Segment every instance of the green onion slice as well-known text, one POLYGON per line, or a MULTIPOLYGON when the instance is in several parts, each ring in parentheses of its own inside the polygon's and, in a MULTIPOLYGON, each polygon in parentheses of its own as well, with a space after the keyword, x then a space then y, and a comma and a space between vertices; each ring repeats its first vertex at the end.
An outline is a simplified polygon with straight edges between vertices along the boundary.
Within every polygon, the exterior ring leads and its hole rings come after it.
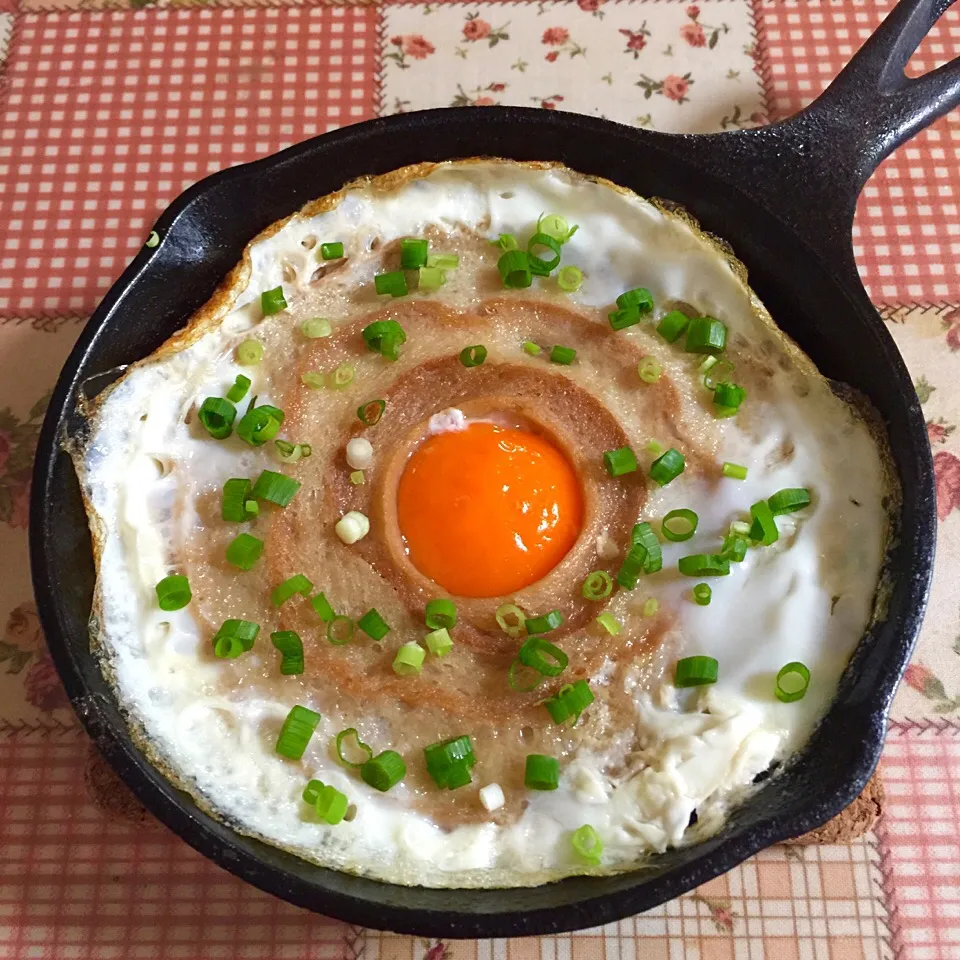
POLYGON ((710 390, 714 390, 719 383, 728 381, 735 371, 735 366, 730 360, 726 359, 718 360, 715 356, 709 355, 701 367, 703 370, 703 382, 705 387, 710 390), (707 361, 712 361, 709 366, 704 369, 703 368, 707 361))
POLYGON ((318 390, 324 388, 326 383, 326 379, 323 373, 318 371, 308 371, 301 375, 301 382, 309 388, 318 390))
POLYGON ((560 268, 557 275, 557 283, 560 289, 569 293, 577 291, 583 283, 584 277, 583 273, 578 267, 571 265, 567 265, 560 268))
POLYGON ((360 768, 374 757, 372 748, 359 738, 358 731, 354 728, 348 728, 337 734, 335 741, 335 748, 340 763, 350 768, 360 768), (353 756, 361 755, 361 760, 351 760, 348 755, 353 756), (349 738, 353 738, 353 743, 344 743, 349 738))
POLYGON ((350 472, 349 478, 351 483, 356 486, 364 484, 365 478, 363 471, 358 471, 350 472))
MULTIPOLYGON (((338 365, 331 374, 331 386, 335 389, 344 389, 353 382, 355 374, 355 368, 350 364, 345 362, 338 365)), ((395 357, 390 359, 396 359, 395 357)))
POLYGON ((525 666, 519 659, 515 659, 508 672, 508 684, 511 690, 522 693, 529 692, 537 687, 545 678, 544 674, 530 667, 525 666))
POLYGON ((322 781, 313 779, 308 782, 303 791, 302 796, 303 801, 310 806, 314 806, 320 794, 320 792, 325 786, 322 781))
POLYGON ((349 803, 346 795, 329 785, 325 785, 318 781, 314 781, 320 785, 314 806, 318 816, 330 825, 337 825, 344 819, 349 803))
POLYGON ((491 245, 495 246, 499 246, 502 251, 507 252, 518 250, 518 242, 516 238, 513 234, 500 234, 498 240, 491 241, 491 245))
POLYGON ((236 619, 225 620, 212 639, 215 656, 220 659, 233 659, 248 651, 252 648, 260 630, 260 625, 248 621, 236 619))
POLYGON ((718 663, 716 659, 706 656, 693 656, 678 660, 676 665, 675 680, 675 686, 682 688, 705 685, 715 683, 718 678, 718 663))
POLYGON ((635 525, 631 534, 631 546, 622 563, 616 581, 624 588, 630 590, 635 589, 641 573, 647 575, 658 572, 662 567, 662 548, 651 525, 647 521, 635 525))
POLYGON ((499 258, 497 265, 504 288, 520 289, 529 287, 532 282, 532 270, 528 253, 517 249, 510 249, 499 258))
POLYGON ((329 320, 323 318, 316 317, 304 321, 300 326, 300 330, 303 336, 309 339, 314 339, 327 337, 331 335, 332 331, 332 327, 329 320))
POLYGON ((249 571, 261 556, 264 545, 263 541, 247 533, 241 533, 227 546, 226 555, 227 562, 245 571, 249 571))
POLYGON ((662 367, 659 361, 653 356, 647 356, 640 361, 637 368, 638 374, 641 380, 649 384, 656 383, 660 378, 662 374, 662 367))
POLYGON ((234 385, 227 391, 226 399, 234 404, 243 400, 247 393, 251 385, 251 379, 242 374, 236 376, 234 385))
POLYGON ((500 606, 495 613, 496 620, 501 629, 509 636, 514 637, 522 636, 526 631, 525 624, 526 616, 523 610, 514 604, 507 603, 500 606))
POLYGON ((549 357, 551 362, 564 365, 571 365, 575 359, 577 351, 573 348, 560 345, 555 345, 551 350, 549 357))
POLYGON ((320 244, 320 257, 324 260, 338 259, 344 257, 344 246, 342 242, 328 242, 320 244))
POLYGON ((156 592, 160 609, 166 611, 173 611, 181 609, 188 605, 192 599, 192 595, 187 576, 176 574, 167 576, 156 584, 156 592))
POLYGON ((331 605, 323 592, 319 592, 311 598, 311 605, 320 618, 327 623, 332 621, 336 615, 331 605))
POLYGON ((586 681, 581 679, 564 686, 553 697, 543 702, 555 724, 562 724, 571 717, 575 717, 573 726, 577 723, 583 710, 593 702, 595 698, 586 681))
POLYGON ((693 591, 693 596, 697 605, 705 606, 710 604, 712 597, 712 589, 707 583, 701 583, 694 586, 693 591))
POLYGON ((278 608, 296 594, 309 595, 313 588, 311 581, 305 576, 300 573, 289 578, 276 587, 271 594, 272 605, 278 608))
POLYGON ((675 509, 665 515, 661 524, 661 530, 664 537, 672 542, 683 542, 693 537, 697 529, 698 523, 698 516, 694 511, 687 509, 675 509))
POLYGON ((330 644, 336 646, 346 645, 351 642, 355 634, 355 624, 353 620, 348 617, 341 615, 336 615, 328 622, 326 633, 327 639, 330 644))
POLYGON ((565 218, 556 214, 547 214, 539 217, 536 228, 536 232, 548 235, 560 243, 563 244, 570 240, 579 228, 577 224, 571 228, 565 218))
POLYGON ((242 365, 253 366, 259 364, 263 358, 264 350, 261 343, 252 339, 247 339, 237 346, 237 360, 242 365))
POLYGON ((418 276, 418 290, 425 292, 433 292, 441 288, 446 283, 446 271, 440 267, 430 266, 419 267, 418 276))
POLYGON ((713 400, 716 410, 716 417, 721 418, 735 415, 746 396, 746 391, 738 385, 728 382, 719 382, 715 387, 713 400))
POLYGON ((528 243, 527 251, 530 268, 533 273, 542 276, 547 276, 559 265, 561 257, 561 243, 549 234, 538 232, 533 235, 528 243), (542 258, 535 251, 545 249, 550 251, 554 255, 546 259, 542 258))
POLYGON ((685 457, 674 448, 670 448, 653 462, 650 469, 650 477, 661 486, 667 485, 684 471, 685 465, 685 457))
POLYGON ((438 787, 442 789, 455 789, 471 782, 470 769, 477 763, 469 736, 462 735, 430 745, 423 750, 427 771, 438 787))
POLYGON ((542 348, 537 343, 528 340, 523 343, 523 348, 526 353, 531 356, 537 356, 542 352, 542 348))
POLYGON ((525 620, 525 630, 528 635, 539 634, 545 633, 558 628, 565 621, 562 612, 555 609, 546 614, 533 618, 529 618, 525 620))
POLYGON ((277 753, 289 759, 300 760, 321 718, 320 714, 300 705, 296 705, 290 711, 283 724, 275 749, 277 753))
POLYGON ((810 491, 806 488, 785 488, 772 495, 766 502, 774 516, 784 515, 804 508, 810 505, 811 501, 810 491))
POLYGON ((723 476, 741 481, 746 479, 748 474, 747 467, 737 464, 729 462, 724 462, 722 466, 722 472, 723 476))
POLYGON ((634 472, 638 469, 638 465, 635 454, 628 445, 617 449, 606 451, 603 455, 604 464, 609 475, 615 477, 634 472))
POLYGON ((392 665, 395 673, 400 676, 413 676, 420 673, 426 654, 423 648, 413 641, 409 641, 398 648, 392 665))
POLYGON ((784 702, 792 702, 802 699, 808 690, 810 682, 810 671, 802 662, 792 662, 785 665, 778 673, 776 679, 775 693, 778 699, 784 702))
POLYGON ((635 309, 641 314, 649 314, 653 309, 654 305, 652 295, 648 289, 641 287, 626 291, 618 296, 616 301, 617 307, 623 310, 635 309))
POLYGON ((686 351, 695 353, 717 355, 725 349, 727 336, 727 328, 722 322, 713 318, 704 316, 692 319, 687 327, 685 345, 686 351))
POLYGON ((380 641, 389 633, 391 629, 375 608, 370 608, 357 622, 357 626, 375 641, 380 641))
POLYGON ((765 546, 769 546, 780 538, 773 511, 766 501, 761 500, 751 506, 750 511, 752 519, 749 536, 752 541, 760 543, 765 546))
POLYGON ((292 478, 274 471, 264 470, 253 486, 252 495, 255 499, 271 502, 281 507, 286 507, 293 499, 301 487, 300 483, 292 478))
POLYGON ((248 410, 237 424, 236 431, 239 437, 246 442, 254 446, 260 446, 275 438, 279 431, 284 419, 283 412, 269 405, 262 405, 248 410))
POLYGON ((420 238, 402 238, 400 242, 401 258, 401 268, 405 270, 418 269, 427 265, 428 253, 428 240, 420 238))
POLYGON ((667 342, 674 343, 686 331, 690 323, 690 319, 679 310, 675 310, 666 314, 660 321, 657 326, 657 331, 667 342))
POLYGON ((437 268, 444 270, 455 269, 459 267, 460 259, 459 255, 453 254, 429 254, 426 262, 427 268, 437 268))
POLYGON ((681 558, 678 563, 679 572, 684 575, 692 577, 723 576, 729 575, 729 560, 722 555, 710 554, 697 554, 681 558))
POLYGON ((568 665, 569 661, 568 655, 557 646, 545 640, 541 637, 530 636, 519 649, 517 657, 521 664, 539 672, 543 675, 552 677, 561 674, 568 665))
POLYGON ((604 612, 597 616, 596 621, 606 632, 612 636, 616 636, 620 633, 622 626, 620 622, 608 612, 604 612))
POLYGON ((368 785, 381 792, 387 792, 404 778, 406 773, 406 766, 400 754, 392 750, 386 750, 364 763, 360 768, 360 776, 368 785))
POLYGON ((262 292, 261 297, 261 304, 263 315, 270 315, 278 313, 287 308, 287 303, 285 299, 282 286, 279 286, 270 290, 262 292))
POLYGON ((231 434, 233 424, 237 414, 236 406, 228 400, 217 397, 208 397, 202 403, 198 412, 198 419, 213 439, 224 439, 231 434))
POLYGON ((612 593, 613 585, 613 579, 610 574, 605 571, 598 570, 590 573, 583 583, 581 590, 583 597, 588 600, 594 601, 598 601, 607 597, 612 593))
POLYGON ((483 364, 487 356, 487 348, 482 345, 476 345, 465 347, 461 352, 459 356, 460 361, 463 366, 469 368, 475 367, 483 364))
POLYGON ((405 274, 401 271, 393 271, 375 275, 374 280, 375 290, 378 295, 387 295, 397 298, 402 297, 407 295, 409 291, 405 274))
POLYGON ((722 546, 720 556, 733 562, 742 562, 745 558, 747 550, 749 545, 746 537, 735 535, 730 535, 725 538, 722 546))
POLYGON ((659 610, 659 601, 654 598, 650 598, 645 601, 642 610, 642 616, 647 617, 654 616, 659 610))
POLYGON ((357 409, 357 415, 359 420, 366 426, 375 426, 381 419, 387 403, 382 399, 375 399, 364 404, 357 409))
POLYGON ((380 354, 390 360, 396 360, 398 356, 398 347, 406 342, 406 335, 400 324, 394 320, 382 320, 372 323, 363 329, 362 336, 369 349, 380 354))
POLYGON ((600 863, 604 848, 602 840, 593 826, 586 824, 576 829, 571 836, 571 844, 574 850, 579 856, 592 865, 596 865, 600 863))
POLYGON ((282 675, 298 675, 304 673, 304 654, 302 642, 300 637, 295 631, 279 631, 271 633, 271 640, 274 646, 282 655, 280 670, 282 675))
POLYGON ((641 322, 643 315, 637 307, 628 307, 611 312, 608 316, 610 325, 615 332, 637 324, 641 322))
POLYGON ((531 754, 526 757, 524 784, 528 789, 548 791, 558 789, 560 770, 559 762, 556 758, 538 754, 531 754))
POLYGON ((454 644, 447 627, 441 627, 425 635, 424 641, 430 653, 440 658, 444 657, 453 647, 454 644))
POLYGON ((425 610, 425 625, 432 630, 443 628, 452 629, 457 621, 457 609, 453 601, 447 598, 436 598, 427 602, 425 610))

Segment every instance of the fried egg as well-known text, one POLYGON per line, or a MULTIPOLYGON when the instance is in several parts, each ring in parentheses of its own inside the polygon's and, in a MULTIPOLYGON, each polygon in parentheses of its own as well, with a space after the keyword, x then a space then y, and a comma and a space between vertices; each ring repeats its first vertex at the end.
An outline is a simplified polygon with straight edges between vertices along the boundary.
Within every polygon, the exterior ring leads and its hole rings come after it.
POLYGON ((190 325, 89 405, 85 431, 70 442, 97 547, 96 650, 142 748, 165 775, 229 825, 319 864, 392 882, 440 887, 531 886, 573 874, 623 872, 672 847, 696 843, 716 832, 762 774, 790 762, 822 717, 875 610, 896 490, 881 435, 865 405, 827 381, 770 319, 730 252, 681 213, 558 165, 485 160, 422 165, 349 185, 265 231, 190 325), (560 284, 554 269, 523 287, 505 286, 500 262, 514 244, 523 252, 547 213, 578 227, 558 245, 577 282, 560 284), (719 363, 746 395, 738 408, 717 406, 710 358, 664 336, 665 316, 719 320, 727 334, 719 363), (445 266, 433 274, 400 273, 403 238, 423 238, 445 266), (613 329, 617 297, 642 287, 653 302, 639 322, 613 329), (384 791, 356 762, 389 753, 401 758, 404 774, 384 791), (467 736, 473 760, 438 772, 429 747, 467 736), (171 575, 186 577, 193 598, 177 610, 160 609, 157 586, 171 575), (240 377, 235 420, 211 436, 205 400, 223 402, 240 377), (282 411, 275 436, 251 443, 249 408, 282 411), (295 706, 312 719, 293 756, 277 752, 295 706), (260 627, 253 642, 214 643, 226 623, 241 620, 260 627), (810 504, 773 517, 772 496, 807 490, 810 504), (808 687, 783 687, 777 696, 777 674, 794 662, 810 673, 808 687), (716 682, 685 686, 693 657, 715 664, 716 682), (223 519, 226 482, 238 481, 235 519, 223 519), (378 294, 389 274, 405 277, 406 295, 378 294), (679 532, 663 519, 677 509, 697 515, 679 532), (302 643, 302 665, 280 649, 292 633, 302 643), (428 605, 439 599, 456 614, 428 622, 428 605), (682 458, 682 471, 662 473, 669 450, 682 458), (744 542, 742 560, 724 554, 729 538, 744 542), (573 690, 591 697, 561 716, 573 690), (358 754, 337 746, 343 730, 358 754))

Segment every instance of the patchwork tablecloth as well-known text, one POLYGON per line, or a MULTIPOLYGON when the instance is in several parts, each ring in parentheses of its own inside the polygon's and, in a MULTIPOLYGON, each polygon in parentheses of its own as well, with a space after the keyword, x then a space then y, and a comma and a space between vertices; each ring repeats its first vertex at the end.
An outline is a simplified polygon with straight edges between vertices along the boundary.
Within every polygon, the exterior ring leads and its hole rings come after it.
MULTIPOLYGON (((914 662, 898 697, 881 770, 888 802, 878 828, 850 845, 773 848, 699 890, 648 914, 578 934, 530 940, 436 943, 353 928, 300 911, 253 889, 208 863, 145 813, 94 755, 65 700, 39 630, 28 577, 26 531, 30 473, 35 441, 52 383, 86 318, 148 234, 155 217, 182 189, 208 173, 358 120, 429 106, 519 104, 605 116, 625 123, 671 131, 711 131, 762 124, 794 113, 823 88, 892 6, 889 0, 507 0, 328 4, 309 0, 0 0, 0 561, 0 823, 0 958, 197 958, 323 958, 379 960, 729 960, 946 960, 960 953, 960 431, 960 111, 940 121, 886 161, 861 198, 853 241, 863 281, 903 352, 927 414, 937 473, 940 542, 932 606, 914 662)), ((924 72, 960 53, 960 8, 948 13, 912 60, 911 72, 924 72)))

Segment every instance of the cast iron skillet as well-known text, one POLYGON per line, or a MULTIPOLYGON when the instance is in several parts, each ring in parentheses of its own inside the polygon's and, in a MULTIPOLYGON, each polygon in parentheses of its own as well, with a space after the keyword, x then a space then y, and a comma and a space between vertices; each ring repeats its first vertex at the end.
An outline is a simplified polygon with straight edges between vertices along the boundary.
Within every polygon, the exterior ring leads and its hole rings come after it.
POLYGON ((54 658, 78 715, 108 760, 149 809, 195 848, 244 879, 290 902, 358 924, 429 936, 462 937, 542 934, 601 924, 650 908, 715 877, 769 844, 813 829, 838 812, 862 789, 880 755, 890 701, 921 625, 934 558, 935 508, 931 455, 920 408, 905 366, 858 280, 850 237, 856 198, 867 177, 890 151, 960 102, 960 59, 916 81, 904 78, 904 64, 950 0, 903 0, 826 92, 804 112, 786 122, 761 129, 706 136, 664 136, 578 115, 519 108, 433 110, 365 122, 303 143, 273 157, 213 175, 184 193, 155 225, 163 243, 138 255, 89 321, 60 377, 41 434, 35 471, 30 531, 32 572, 40 615, 54 658), (573 168, 685 206, 709 230, 728 240, 750 270, 751 282, 776 319, 829 377, 852 385, 867 395, 884 419, 904 494, 899 524, 902 535, 889 552, 887 567, 894 583, 887 619, 863 637, 830 712, 801 756, 733 815, 722 833, 697 847, 669 852, 638 871, 608 878, 577 878, 528 890, 448 891, 400 887, 329 871, 241 835, 209 817, 155 771, 133 745, 114 698, 89 650, 87 627, 94 577, 86 520, 72 466, 59 446, 83 384, 148 354, 185 323, 239 258, 244 244, 267 225, 360 175, 382 173, 407 164, 478 155, 561 161, 573 168))

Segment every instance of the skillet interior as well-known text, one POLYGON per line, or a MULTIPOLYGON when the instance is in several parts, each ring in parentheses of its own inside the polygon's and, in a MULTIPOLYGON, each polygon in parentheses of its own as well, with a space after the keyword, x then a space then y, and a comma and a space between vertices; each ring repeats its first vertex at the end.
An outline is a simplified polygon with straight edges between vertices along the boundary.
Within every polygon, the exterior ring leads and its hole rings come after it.
POLYGON ((549 933, 604 923, 652 907, 718 875, 763 847, 821 824, 855 797, 870 775, 882 746, 887 707, 920 626, 932 564, 934 536, 932 467, 920 409, 898 352, 861 288, 848 252, 828 267, 770 213, 735 186, 692 163, 691 156, 707 156, 706 138, 670 138, 584 117, 515 108, 475 110, 426 111, 367 123, 303 143, 273 158, 216 175, 189 190, 158 222, 162 245, 137 257, 88 324, 58 383, 40 441, 30 529, 33 574, 41 617, 59 670, 78 712, 109 760, 149 809, 195 847, 250 882, 290 901, 355 923, 423 935, 465 937, 549 933), (203 813, 152 769, 130 742, 124 722, 89 650, 87 624, 95 578, 85 516, 72 466, 57 442, 84 380, 149 354, 186 321, 236 262, 246 241, 269 224, 359 175, 381 173, 409 163, 485 154, 525 160, 552 159, 625 185, 643 196, 661 196, 684 205, 705 228, 727 239, 750 270, 751 284, 777 320, 829 377, 848 383, 870 398, 887 426, 893 456, 904 494, 898 529, 908 532, 890 551, 887 566, 893 582, 888 618, 862 640, 835 703, 801 757, 733 815, 721 834, 694 848, 670 852, 639 871, 605 878, 580 878, 533 889, 461 892, 392 886, 327 870, 235 833, 203 813))

